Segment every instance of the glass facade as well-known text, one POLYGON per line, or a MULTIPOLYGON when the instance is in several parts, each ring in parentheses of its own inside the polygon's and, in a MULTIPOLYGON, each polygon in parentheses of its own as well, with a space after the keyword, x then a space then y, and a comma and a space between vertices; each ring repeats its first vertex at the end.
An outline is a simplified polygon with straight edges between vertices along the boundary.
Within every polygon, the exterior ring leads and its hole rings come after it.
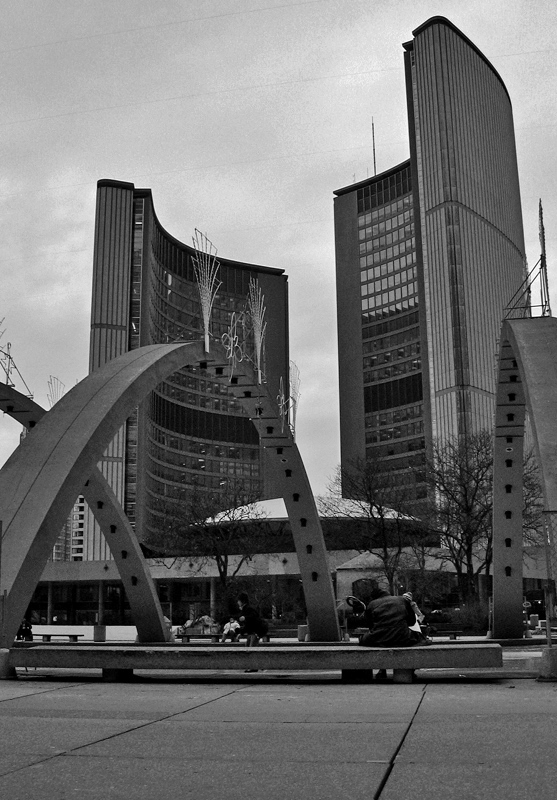
POLYGON ((379 456, 395 468, 407 469, 410 461, 414 465, 425 450, 422 373, 418 289, 418 260, 415 235, 411 173, 408 162, 395 172, 357 189, 358 235, 362 335, 362 366, 364 399, 365 451, 368 460, 379 456))
POLYGON ((472 43, 447 20, 436 16, 414 31, 414 39, 404 45, 409 124, 410 159, 374 177, 335 192, 335 222, 341 435, 341 463, 346 466, 360 459, 387 458, 389 469, 413 468, 420 483, 420 468, 435 439, 457 436, 493 426, 497 341, 505 309, 524 277, 524 244, 511 103, 501 77, 472 43))

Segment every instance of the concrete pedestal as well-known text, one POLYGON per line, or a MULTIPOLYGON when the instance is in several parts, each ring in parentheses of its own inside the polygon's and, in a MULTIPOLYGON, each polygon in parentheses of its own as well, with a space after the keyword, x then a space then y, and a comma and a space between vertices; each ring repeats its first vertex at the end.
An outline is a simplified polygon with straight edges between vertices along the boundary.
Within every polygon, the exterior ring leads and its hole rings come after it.
POLYGON ((308 625, 299 625, 298 628, 298 642, 302 642, 306 641, 306 639, 308 632, 308 625))
POLYGON ((0 649, 0 680, 14 679, 17 677, 15 668, 10 666, 9 665, 10 650, 6 649, 0 649))
POLYGON ((542 650, 542 654, 540 666, 540 673, 537 680, 540 681, 557 681, 557 647, 547 647, 542 650))

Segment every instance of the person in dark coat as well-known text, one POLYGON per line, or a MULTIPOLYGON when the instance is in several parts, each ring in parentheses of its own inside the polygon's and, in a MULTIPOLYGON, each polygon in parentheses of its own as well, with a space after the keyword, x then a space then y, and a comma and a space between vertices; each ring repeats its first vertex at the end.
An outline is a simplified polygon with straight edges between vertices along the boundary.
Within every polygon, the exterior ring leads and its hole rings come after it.
POLYGON ((241 633, 247 636, 247 646, 254 646, 262 638, 268 634, 268 625, 260 616, 256 609, 249 605, 249 598, 246 592, 242 592, 237 596, 237 601, 240 612, 238 617, 241 627, 241 633))
MULTIPOLYGON (((261 638, 268 634, 268 625, 253 607, 249 605, 249 598, 246 592, 241 592, 237 598, 237 602, 240 613, 238 617, 241 627, 241 634, 246 635, 247 639, 246 646, 251 647, 256 646, 261 638)), ((256 669, 250 669, 245 672, 256 672, 256 669)))
POLYGON ((16 640, 21 641, 33 641, 32 626, 30 621, 25 618, 22 622, 16 636, 16 640))
MULTIPOLYGON (((370 600, 363 615, 363 620, 370 630, 360 638, 359 645, 371 647, 409 647, 420 644, 431 644, 431 642, 418 631, 409 628, 417 622, 415 613, 409 600, 403 596, 391 596, 387 590, 377 587, 372 591, 370 600)), ((376 680, 383 681, 387 679, 386 670, 380 669, 376 676, 376 680)))
POLYGON ((363 615, 364 622, 369 628, 369 633, 364 634, 360 640, 360 645, 374 647, 407 647, 419 644, 426 644, 427 640, 423 635, 415 630, 410 630, 410 626, 416 623, 416 616, 409 600, 403 596, 391 596, 387 590, 378 587, 372 591, 370 601, 363 615))

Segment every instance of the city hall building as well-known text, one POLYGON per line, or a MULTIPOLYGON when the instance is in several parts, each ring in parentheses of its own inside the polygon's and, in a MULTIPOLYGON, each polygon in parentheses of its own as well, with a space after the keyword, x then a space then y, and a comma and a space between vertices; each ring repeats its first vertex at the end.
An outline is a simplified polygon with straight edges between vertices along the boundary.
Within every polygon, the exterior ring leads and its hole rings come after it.
POLYGON ((414 31, 412 40, 403 44, 410 147, 409 159, 371 178, 335 191, 335 224, 341 432, 341 460, 344 468, 362 459, 385 461, 389 469, 416 471, 418 498, 425 495, 425 485, 420 486, 420 468, 433 441, 492 428, 495 403, 495 367, 499 330, 507 308, 525 278, 525 252, 511 101, 500 75, 476 46, 447 19, 434 16, 414 31))
MULTIPOLYGON (((227 495, 228 483, 243 487, 246 496, 257 499, 274 496, 256 429, 222 382, 214 381, 202 368, 183 368, 159 385, 120 431, 105 454, 100 467, 115 492, 139 538, 143 542, 160 539, 166 513, 190 492, 227 495)), ((137 189, 133 184, 110 180, 98 181, 94 250, 90 351, 90 372, 126 352, 145 345, 203 339, 203 328, 199 286, 195 272, 196 249, 173 238, 157 219, 150 189, 137 189)), ((281 384, 288 395, 289 375, 288 314, 288 282, 283 270, 238 262, 217 256, 219 264, 217 275, 218 287, 211 312, 210 335, 218 343, 228 334, 232 315, 245 315, 251 286, 259 291, 265 307, 265 338, 263 354, 263 376, 271 396, 278 396, 281 384)), ((82 544, 77 536, 72 543, 72 559, 96 560, 109 558, 109 552, 91 513, 87 513, 82 544)), ((249 335, 241 343, 246 358, 254 355, 249 335)))

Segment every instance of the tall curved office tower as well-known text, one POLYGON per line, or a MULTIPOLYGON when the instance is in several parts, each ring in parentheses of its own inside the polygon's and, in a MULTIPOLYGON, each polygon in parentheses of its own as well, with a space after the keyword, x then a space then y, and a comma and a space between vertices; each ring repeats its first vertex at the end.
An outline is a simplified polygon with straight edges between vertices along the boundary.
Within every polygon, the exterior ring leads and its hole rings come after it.
MULTIPOLYGON (((226 389, 200 369, 182 369, 160 384, 121 430, 106 453, 100 465, 142 541, 159 541, 165 529, 165 514, 190 493, 221 493, 230 503, 229 485, 246 492, 248 498, 275 496, 267 475, 256 429, 226 389)), ((194 266, 195 249, 170 236, 157 220, 150 189, 137 189, 133 184, 110 180, 98 181, 97 197, 90 349, 90 372, 123 353, 140 346, 165 342, 203 339, 202 314, 194 266)), ((272 396, 278 396, 281 383, 288 392, 288 310, 287 277, 278 269, 232 261, 219 256, 218 289, 211 316, 211 335, 218 340, 227 332, 232 312, 244 312, 252 281, 264 298, 266 329, 264 373, 272 396)), ((105 541, 89 513, 82 560, 109 558, 105 541)))
POLYGON ((506 308, 524 279, 524 242, 511 102, 500 75, 473 43, 445 18, 435 16, 416 29, 404 49, 410 147, 410 159, 383 173, 335 192, 335 218, 342 464, 346 466, 358 459, 384 458, 394 469, 419 468, 433 440, 489 428, 493 425, 497 339, 506 308))

